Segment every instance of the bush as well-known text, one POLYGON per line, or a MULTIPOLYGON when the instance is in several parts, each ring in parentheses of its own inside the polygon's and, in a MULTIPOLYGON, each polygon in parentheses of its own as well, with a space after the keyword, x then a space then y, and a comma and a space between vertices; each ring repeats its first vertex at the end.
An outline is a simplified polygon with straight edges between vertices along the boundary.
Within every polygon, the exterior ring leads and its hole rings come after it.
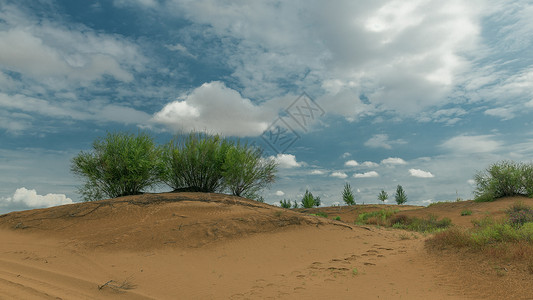
POLYGON ((316 207, 320 206, 321 202, 320 201, 320 197, 314 197, 311 192, 310 193, 307 189, 301 201, 301 206, 304 208, 311 208, 316 206, 316 207))
POLYGON ((398 184, 395 196, 395 200, 398 205, 405 204, 403 203, 407 202, 407 197, 403 188, 400 184, 399 186, 398 184))
POLYGON ((277 171, 277 165, 273 159, 266 159, 262 158, 262 151, 258 148, 254 148, 246 144, 235 143, 227 151, 222 166, 223 185, 234 195, 239 196, 243 196, 252 199, 257 198, 258 192, 275 181, 275 175, 277 171))
POLYGON ((282 199, 284 200, 280 200, 280 206, 283 208, 290 209, 292 206, 292 204, 290 200, 282 199))
POLYGON ((483 202, 492 201, 498 198, 509 196, 522 195, 530 197, 533 197, 533 166, 531 163, 527 164, 510 161, 502 161, 491 165, 483 172, 479 172, 475 175, 474 179, 476 183, 476 188, 474 192, 476 202, 483 202))
POLYGON ((345 183, 344 189, 342 194, 343 200, 347 205, 355 205, 355 199, 352 188, 351 187, 349 183, 345 183))
POLYGON ((194 132, 184 137, 176 138, 166 145, 163 152, 164 171, 161 179, 176 191, 211 192, 222 192, 227 190, 234 195, 247 197, 251 199, 261 199, 258 192, 273 182, 277 171, 277 166, 273 160, 261 158, 262 151, 246 144, 234 143, 217 135, 210 135, 206 133, 194 132))
POLYGON ((461 212, 461 216, 467 216, 472 215, 472 211, 470 210, 464 210, 462 211, 461 212))
POLYGON ((521 202, 518 202, 514 204, 505 212, 507 213, 509 218, 508 221, 512 226, 519 227, 527 223, 532 222, 533 222, 533 210, 530 206, 525 205, 521 202))
POLYGON ((93 142, 93 152, 82 152, 72 159, 71 166, 71 171, 85 180, 85 184, 78 190, 85 201, 91 201, 122 196, 139 194, 146 189, 152 187, 158 183, 161 169, 160 160, 160 150, 155 145, 152 137, 144 133, 135 134, 119 133, 109 133, 103 138, 99 138, 93 142))
POLYGON ((363 213, 358 215, 358 217, 355 223, 366 224, 383 225, 388 226, 390 225, 390 221, 388 221, 389 218, 398 212, 398 210, 388 210, 382 209, 382 210, 363 213))

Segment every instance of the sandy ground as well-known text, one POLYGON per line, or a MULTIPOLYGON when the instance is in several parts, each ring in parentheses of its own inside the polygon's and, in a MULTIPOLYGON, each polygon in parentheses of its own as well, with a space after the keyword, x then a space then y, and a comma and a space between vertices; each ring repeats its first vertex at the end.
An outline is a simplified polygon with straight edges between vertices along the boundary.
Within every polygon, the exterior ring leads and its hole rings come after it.
MULTIPOLYGON (((337 299, 533 299, 533 277, 514 265, 494 265, 469 254, 449 252, 431 253, 424 248, 424 235, 398 230, 361 226, 330 220, 226 195, 182 193, 146 195, 13 213, 0 216, 0 299, 323 299, 333 297, 337 299)), ((461 204, 451 203, 422 209, 405 206, 405 214, 441 213, 453 216, 453 221, 460 220, 461 204)), ((496 204, 463 202, 480 216, 504 210, 514 199, 506 199, 496 204)), ((342 220, 354 218, 352 208, 336 208, 342 220)))

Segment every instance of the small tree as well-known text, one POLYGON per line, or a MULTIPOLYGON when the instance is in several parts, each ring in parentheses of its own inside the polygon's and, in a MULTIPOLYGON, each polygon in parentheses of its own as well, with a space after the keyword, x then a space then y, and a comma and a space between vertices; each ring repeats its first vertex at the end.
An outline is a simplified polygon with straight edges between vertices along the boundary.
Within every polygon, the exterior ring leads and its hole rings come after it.
POLYGON ((99 138, 93 142, 93 152, 82 152, 72 159, 71 166, 71 171, 85 180, 85 184, 78 190, 85 201, 91 201, 122 196, 139 194, 146 189, 152 187, 158 183, 161 170, 160 159, 160 150, 155 145, 152 137, 144 133, 135 134, 119 133, 109 133, 103 138, 99 138))
POLYGON ((284 208, 290 209, 292 207, 292 203, 291 200, 290 200, 282 199, 284 200, 280 200, 280 205, 283 209, 284 208))
POLYGON ((312 194, 312 193, 307 190, 306 191, 301 201, 301 206, 304 208, 311 208, 316 206, 316 207, 320 206, 321 202, 320 197, 316 197, 316 199, 312 194))
POLYGON ((380 190, 382 191, 378 194, 378 200, 382 201, 384 204, 385 200, 389 199, 388 198, 388 196, 387 192, 384 191, 384 190, 380 190))
POLYGON ((343 193, 342 192, 343 201, 348 205, 355 205, 355 199, 352 188, 351 187, 349 183, 345 183, 343 193))
POLYGON ((395 198, 396 203, 399 205, 404 204, 406 201, 407 203, 407 197, 403 188, 401 185, 398 185, 397 188, 395 198))

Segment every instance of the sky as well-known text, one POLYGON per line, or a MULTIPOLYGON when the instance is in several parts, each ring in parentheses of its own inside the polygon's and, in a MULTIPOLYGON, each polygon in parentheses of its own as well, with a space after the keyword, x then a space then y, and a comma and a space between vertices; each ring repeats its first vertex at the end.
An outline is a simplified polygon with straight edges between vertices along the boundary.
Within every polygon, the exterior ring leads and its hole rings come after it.
POLYGON ((533 7, 533 1, 433 1, 429 0, 323 1, 123 0, 0 0, 0 213, 65 204, 81 201, 77 190, 84 182, 70 172, 70 160, 81 151, 89 151, 93 141, 111 131, 148 132, 162 145, 176 134, 201 129, 259 145, 279 164, 278 181, 262 193, 267 203, 278 203, 281 199, 300 200, 307 188, 326 205, 342 204, 343 184, 351 183, 357 203, 378 203, 377 196, 384 189, 393 204, 396 185, 402 185, 408 198, 407 204, 424 205, 434 202, 473 198, 474 175, 499 160, 531 161, 533 156, 533 7))

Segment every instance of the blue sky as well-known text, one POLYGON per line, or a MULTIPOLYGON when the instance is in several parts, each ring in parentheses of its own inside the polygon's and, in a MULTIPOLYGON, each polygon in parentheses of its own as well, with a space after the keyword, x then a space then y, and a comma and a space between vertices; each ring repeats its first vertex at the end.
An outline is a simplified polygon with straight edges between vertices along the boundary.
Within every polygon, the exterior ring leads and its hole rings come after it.
POLYGON ((533 156, 533 134, 531 116, 533 109, 533 3, 529 1, 228 1, 201 0, 15 1, 0 0, 0 213, 80 201, 76 189, 82 182, 69 172, 71 158, 82 150, 89 150, 94 139, 116 130, 151 132, 159 143, 167 142, 177 131, 205 130, 258 143, 280 163, 279 181, 263 194, 269 204, 285 198, 299 200, 307 188, 329 205, 339 203, 344 182, 352 184, 358 203, 376 203, 381 188, 392 196, 398 183, 404 187, 410 204, 425 205, 432 202, 472 198, 474 173, 501 159, 530 161, 533 156), (282 128, 292 143, 276 144, 271 133, 282 128))

